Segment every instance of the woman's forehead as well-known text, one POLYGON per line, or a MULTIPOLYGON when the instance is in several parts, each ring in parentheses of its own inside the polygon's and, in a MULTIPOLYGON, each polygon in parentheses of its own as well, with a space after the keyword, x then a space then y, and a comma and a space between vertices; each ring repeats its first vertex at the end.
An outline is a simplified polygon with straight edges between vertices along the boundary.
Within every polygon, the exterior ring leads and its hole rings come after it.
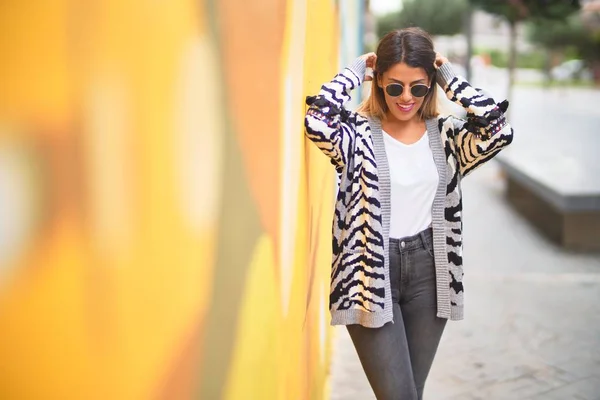
POLYGON ((412 83, 418 81, 425 81, 428 79, 428 75, 424 69, 420 67, 412 67, 404 63, 397 63, 392 66, 384 73, 384 77, 391 81, 402 83, 412 83))

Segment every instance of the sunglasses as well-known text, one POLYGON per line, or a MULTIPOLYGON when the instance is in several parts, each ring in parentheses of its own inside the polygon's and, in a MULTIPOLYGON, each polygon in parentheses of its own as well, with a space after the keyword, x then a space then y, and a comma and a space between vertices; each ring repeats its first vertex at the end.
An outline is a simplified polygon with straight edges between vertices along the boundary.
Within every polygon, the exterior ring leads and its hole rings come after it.
MULTIPOLYGON (((422 97, 426 96, 429 91, 430 87, 424 84, 417 84, 410 87, 410 92, 412 96, 417 97, 422 97)), ((391 83, 386 86, 385 89, 386 92, 389 96, 394 97, 400 96, 404 90, 404 86, 399 83, 391 83)))

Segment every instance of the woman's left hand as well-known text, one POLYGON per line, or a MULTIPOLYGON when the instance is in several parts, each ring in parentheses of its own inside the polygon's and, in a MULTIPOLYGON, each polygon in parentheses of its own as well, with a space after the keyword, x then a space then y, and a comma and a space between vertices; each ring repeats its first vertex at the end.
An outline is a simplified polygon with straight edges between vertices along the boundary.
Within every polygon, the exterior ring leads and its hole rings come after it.
POLYGON ((439 53, 436 53, 436 57, 435 59, 434 66, 436 69, 440 68, 443 64, 448 62, 448 59, 439 53))

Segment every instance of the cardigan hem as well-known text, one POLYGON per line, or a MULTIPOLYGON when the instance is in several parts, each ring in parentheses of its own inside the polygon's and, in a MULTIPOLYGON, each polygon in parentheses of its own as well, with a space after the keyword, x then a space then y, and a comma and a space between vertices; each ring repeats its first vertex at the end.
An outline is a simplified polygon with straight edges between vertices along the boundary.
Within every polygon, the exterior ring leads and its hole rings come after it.
POLYGON ((439 318, 447 319, 453 321, 459 321, 464 319, 464 310, 463 306, 457 306, 453 305, 449 307, 439 308, 438 307, 438 311, 436 315, 439 318))
POLYGON ((461 306, 451 306, 451 311, 450 320, 455 321, 459 321, 464 319, 464 308, 461 306))
POLYGON ((358 309, 341 310, 331 311, 331 317, 332 315, 331 324, 332 326, 341 325, 347 325, 358 324, 370 328, 377 328, 381 327, 387 323, 392 322, 393 324, 393 313, 390 307, 390 311, 378 312, 370 312, 358 309))

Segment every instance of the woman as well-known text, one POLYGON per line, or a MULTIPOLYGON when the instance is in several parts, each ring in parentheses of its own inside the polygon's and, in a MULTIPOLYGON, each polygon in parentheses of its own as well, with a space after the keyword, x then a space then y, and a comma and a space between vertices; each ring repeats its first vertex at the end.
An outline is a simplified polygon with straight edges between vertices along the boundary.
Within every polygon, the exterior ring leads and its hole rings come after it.
POLYGON ((425 382, 447 320, 460 320, 463 316, 462 255, 462 219, 461 180, 476 168, 493 157, 512 141, 513 133, 504 116, 508 102, 498 104, 455 75, 447 59, 435 53, 432 41, 427 33, 416 27, 390 32, 380 42, 375 53, 364 54, 323 87, 317 96, 307 98, 308 108, 305 119, 306 135, 330 158, 338 173, 339 187, 333 221, 333 266, 331 276, 330 307, 333 325, 346 325, 368 379, 378 399, 421 399, 425 382), (445 92, 448 98, 466 108, 467 120, 438 116, 436 100, 437 83, 445 92), (350 99, 349 92, 363 82, 367 68, 374 69, 370 94, 356 112, 346 110, 343 105, 350 99))

